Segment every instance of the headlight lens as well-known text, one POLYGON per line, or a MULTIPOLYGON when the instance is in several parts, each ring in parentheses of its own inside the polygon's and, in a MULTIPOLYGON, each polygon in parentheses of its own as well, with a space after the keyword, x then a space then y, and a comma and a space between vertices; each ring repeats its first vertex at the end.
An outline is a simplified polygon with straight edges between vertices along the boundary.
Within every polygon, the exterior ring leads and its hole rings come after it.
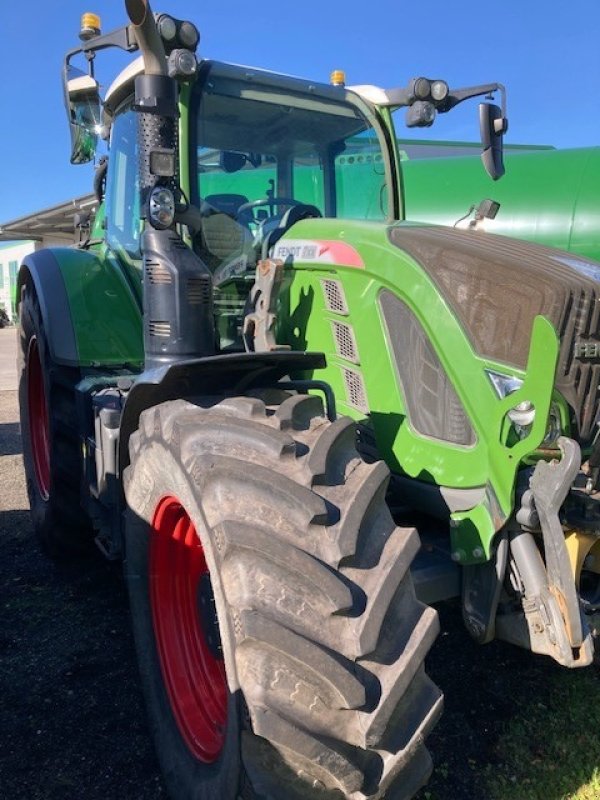
POLYGON ((164 41, 170 44, 175 41, 177 33, 177 24, 173 18, 166 14, 162 14, 158 19, 157 24, 158 30, 160 35, 164 41))
POLYGON ((171 190, 165 187, 158 186, 152 190, 149 202, 149 214, 150 220, 153 226, 158 229, 165 229, 169 227, 173 224, 175 212, 175 207, 174 196, 171 190))
MULTIPOLYGON (((513 424, 520 438, 524 438, 528 434, 535 417, 535 408, 531 402, 526 400, 517 404, 507 412, 507 416, 513 424)), ((498 395, 502 399, 515 392, 522 387, 523 381, 519 378, 507 375, 490 370, 486 370, 489 378, 498 395)), ((552 401, 548 417, 548 423, 545 436, 540 447, 549 447, 554 445, 562 432, 560 408, 557 403, 552 401)))
POLYGON ((535 416, 535 409, 533 405, 530 401, 526 400, 518 404, 506 413, 508 417, 518 428, 527 428, 533 423, 535 416))
POLYGON ((179 27, 179 40, 183 46, 191 50, 195 50, 199 42, 200 36, 198 29, 190 22, 184 20, 179 27))
POLYGON ((449 92, 448 84, 444 81, 440 80, 435 80, 431 85, 431 95, 434 100, 438 102, 444 100, 447 96, 449 92))

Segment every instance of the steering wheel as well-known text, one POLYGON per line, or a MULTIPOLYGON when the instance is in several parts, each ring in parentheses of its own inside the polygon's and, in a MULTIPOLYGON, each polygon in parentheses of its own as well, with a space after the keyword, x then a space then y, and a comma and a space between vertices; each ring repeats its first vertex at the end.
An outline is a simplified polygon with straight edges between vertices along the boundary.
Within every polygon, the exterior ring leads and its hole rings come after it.
POLYGON ((244 203, 238 208, 237 213, 238 220, 246 212, 255 208, 263 206, 280 206, 284 205, 291 206, 302 205, 297 199, 282 197, 267 197, 244 203))

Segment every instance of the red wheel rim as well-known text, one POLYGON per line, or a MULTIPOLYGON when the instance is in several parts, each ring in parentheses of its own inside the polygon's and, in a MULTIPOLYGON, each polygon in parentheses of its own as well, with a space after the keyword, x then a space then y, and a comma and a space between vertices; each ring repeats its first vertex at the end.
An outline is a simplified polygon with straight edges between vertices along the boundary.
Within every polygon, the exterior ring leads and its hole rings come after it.
POLYGON ((212 592, 204 551, 190 517, 176 498, 169 496, 162 499, 155 510, 150 550, 150 593, 154 628, 160 664, 168 696, 180 733, 193 755, 202 762, 213 763, 223 750, 227 718, 227 688, 224 664, 219 650, 215 645, 215 632, 218 640, 218 629, 215 621, 213 631, 205 613, 200 614, 199 605, 212 608, 212 592))
POLYGON ((27 391, 29 430, 34 469, 38 492, 44 500, 48 500, 50 488, 50 465, 49 424, 43 375, 38 346, 35 335, 29 342, 27 361, 27 391))

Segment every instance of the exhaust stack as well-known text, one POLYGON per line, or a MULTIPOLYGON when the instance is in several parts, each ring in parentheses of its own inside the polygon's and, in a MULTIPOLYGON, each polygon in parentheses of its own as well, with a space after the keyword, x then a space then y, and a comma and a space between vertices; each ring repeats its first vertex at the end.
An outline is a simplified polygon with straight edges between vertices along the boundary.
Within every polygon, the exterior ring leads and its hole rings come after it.
POLYGON ((178 148, 178 83, 168 72, 165 50, 148 0, 124 0, 144 62, 144 73, 136 78, 134 109, 139 115, 138 134, 139 174, 141 215, 147 221, 141 239, 143 262, 144 349, 146 370, 183 360, 211 355, 215 352, 213 309, 212 276, 207 267, 179 236, 174 223, 177 206, 181 196, 177 178, 178 148))
POLYGON ((166 55, 162 40, 158 32, 153 13, 147 0, 125 0, 126 10, 134 29, 139 48, 144 60, 144 74, 167 76, 166 55))

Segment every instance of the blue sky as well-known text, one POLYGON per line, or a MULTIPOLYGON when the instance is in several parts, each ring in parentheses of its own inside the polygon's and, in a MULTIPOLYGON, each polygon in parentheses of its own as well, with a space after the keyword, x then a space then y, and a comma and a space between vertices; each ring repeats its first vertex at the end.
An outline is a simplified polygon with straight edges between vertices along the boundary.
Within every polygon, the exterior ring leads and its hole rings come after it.
MULTIPOLYGON (((241 63, 326 81, 333 67, 346 69, 348 83, 373 83, 388 87, 405 85, 409 78, 419 75, 444 78, 454 87, 499 80, 507 86, 510 130, 506 141, 516 143, 549 143, 563 148, 600 145, 600 0, 572 0, 566 3, 552 3, 547 0, 506 0, 502 3, 445 2, 441 0, 413 3, 385 0, 346 3, 308 0, 295 4, 263 0, 259 2, 194 2, 190 0, 156 0, 152 8, 194 21, 201 30, 200 56, 241 63)), ((85 10, 100 13, 104 32, 125 22, 124 3, 119 0, 75 0, 14 2, 3 0, 0 57, 0 155, 3 172, 0 191, 0 223, 90 191, 93 174, 91 166, 70 167, 68 132, 63 104, 60 74, 64 53, 78 43, 79 18, 85 10)), ((476 102, 438 119, 430 135, 443 139, 476 139, 476 102)), ((127 57, 105 53, 97 58, 99 79, 108 85, 127 57)))

